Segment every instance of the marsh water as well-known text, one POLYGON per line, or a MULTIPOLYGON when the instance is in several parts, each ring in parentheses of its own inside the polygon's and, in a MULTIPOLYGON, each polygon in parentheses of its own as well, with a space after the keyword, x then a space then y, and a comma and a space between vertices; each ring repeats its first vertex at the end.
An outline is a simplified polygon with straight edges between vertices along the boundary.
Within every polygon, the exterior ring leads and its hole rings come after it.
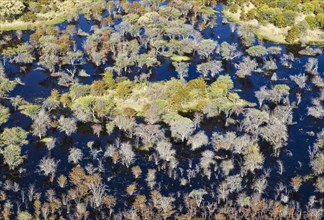
MULTIPOLYGON (((293 125, 289 126, 289 136, 288 143, 284 148, 279 158, 268 155, 272 153, 266 143, 261 145, 261 149, 266 158, 264 169, 272 169, 268 184, 265 197, 274 198, 275 188, 279 182, 289 185, 290 179, 296 175, 305 176, 311 173, 308 150, 313 144, 316 138, 315 134, 322 130, 324 126, 324 119, 317 119, 307 116, 307 107, 311 106, 311 99, 319 96, 319 93, 308 78, 306 89, 300 90, 288 76, 306 72, 304 66, 308 60, 309 56, 302 56, 298 54, 300 46, 289 46, 266 42, 261 42, 266 48, 273 46, 282 48, 281 54, 271 56, 276 59, 278 70, 269 73, 259 72, 253 72, 251 76, 241 79, 235 75, 236 70, 235 65, 241 58, 230 61, 223 61, 224 71, 220 74, 229 74, 234 82, 234 88, 242 98, 253 103, 258 103, 254 93, 262 86, 269 86, 281 83, 286 84, 291 88, 290 95, 290 101, 296 102, 296 93, 301 93, 302 101, 293 111, 293 125), (296 57, 290 69, 282 66, 279 59, 282 55, 291 53, 296 57), (277 160, 283 161, 284 171, 282 175, 278 173, 278 165, 277 160), (270 80, 273 72, 277 74, 278 81, 270 80)), ((57 139, 57 143, 50 156, 59 161, 57 173, 67 175, 73 165, 68 162, 69 147, 76 146, 82 149, 85 156, 81 163, 84 167, 89 163, 97 164, 97 160, 90 155, 90 150, 87 146, 87 142, 94 141, 94 145, 98 150, 98 157, 103 157, 105 146, 115 143, 116 138, 120 136, 118 130, 109 136, 103 132, 99 139, 87 124, 79 124, 77 132, 68 137, 54 128, 46 134, 57 139)), ((56 78, 51 77, 49 73, 41 69, 35 61, 28 69, 26 73, 21 73, 15 64, 6 63, 5 68, 7 74, 10 79, 20 77, 24 85, 19 85, 11 92, 10 96, 21 96, 27 101, 33 103, 40 103, 50 95, 52 89, 57 88, 61 93, 69 90, 65 87, 59 86, 56 78)), ((39 141, 29 133, 30 144, 23 146, 23 152, 28 158, 21 167, 27 171, 21 174, 17 171, 12 174, 6 165, 0 167, 1 183, 8 179, 19 183, 21 189, 27 189, 30 184, 35 184, 37 192, 45 192, 48 188, 52 187, 47 178, 38 172, 38 165, 41 158, 48 154, 45 144, 39 141)), ((130 177, 132 174, 130 170, 121 165, 112 165, 111 161, 107 161, 103 164, 105 169, 102 175, 108 187, 108 192, 117 196, 117 209, 121 210, 127 206, 127 200, 126 187, 132 182, 130 177)), ((216 6, 217 14, 216 24, 202 31, 204 38, 216 40, 219 44, 225 41, 229 43, 236 43, 239 50, 246 54, 245 49, 240 42, 239 37, 236 31, 232 32, 230 24, 223 23, 222 4, 216 6)), ((184 187, 163 173, 157 173, 157 183, 161 186, 161 193, 170 194, 180 191, 188 193, 192 190, 202 188, 211 194, 214 189, 209 188, 211 183, 216 183, 220 181, 214 178, 210 180, 199 175, 184 187)), ((159 56, 160 66, 154 68, 149 81, 154 82, 177 78, 177 74, 169 58, 159 56)), ((199 161, 201 151, 193 152, 188 151, 185 146, 175 143, 179 165, 186 172, 189 166, 194 167, 199 161)), ((89 62, 77 68, 84 69, 91 76, 86 78, 80 78, 80 83, 89 84, 96 79, 100 79, 105 68, 112 65, 108 60, 107 64, 97 67, 89 62)), ((304 182, 298 193, 291 193, 291 199, 299 202, 304 210, 309 197, 314 191, 314 187, 311 182, 304 182)), ((5 127, 19 126, 28 131, 33 120, 16 111, 11 116, 9 121, 1 126, 1 130, 5 127)), ((147 169, 155 167, 154 163, 147 161, 150 152, 144 152, 137 150, 135 165, 140 164, 143 169, 143 176, 147 174, 147 169)), ((213 119, 203 123, 202 127, 209 136, 215 131, 222 131, 227 129, 219 119, 213 119)), ((198 55, 192 55, 187 80, 199 77, 196 67, 201 61, 198 55)), ((91 27, 95 24, 80 15, 75 25, 84 32, 91 34, 91 27)), ((318 59, 318 71, 323 78, 324 70, 324 52, 320 55, 314 57, 318 59)), ((141 194, 149 194, 144 178, 141 178, 138 190, 141 194)), ((81 50, 86 37, 75 35, 76 49, 81 50)), ((22 38, 23 42, 28 42, 32 31, 25 31, 22 38)), ((8 198, 19 198, 22 194, 12 192, 8 198)), ((56 26, 64 30, 68 23, 64 22, 56 26)), ((135 73, 129 73, 124 76, 134 79, 135 73)), ((220 61, 222 56, 214 55, 220 61)), ((248 185, 250 180, 245 180, 248 185)), ((207 195, 204 199, 209 200, 207 195)), ((61 190, 57 188, 57 193, 61 190)))

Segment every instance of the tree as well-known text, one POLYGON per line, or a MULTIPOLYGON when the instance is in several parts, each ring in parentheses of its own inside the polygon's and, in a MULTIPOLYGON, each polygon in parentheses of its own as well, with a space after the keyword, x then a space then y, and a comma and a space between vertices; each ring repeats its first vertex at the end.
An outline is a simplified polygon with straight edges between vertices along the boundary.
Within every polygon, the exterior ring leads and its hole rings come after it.
POLYGON ((114 80, 112 72, 108 71, 105 71, 104 75, 103 80, 105 83, 108 89, 111 89, 115 87, 115 80, 114 80))
POLYGON ((237 76, 241 78, 245 78, 243 77, 247 76, 251 75, 251 72, 255 71, 258 66, 258 64, 255 59, 251 59, 250 57, 244 57, 242 62, 235 64, 235 67, 239 70, 236 73, 237 76))
POLYGON ((241 52, 237 51, 237 45, 235 44, 230 44, 225 41, 221 45, 221 51, 222 57, 226 60, 232 60, 236 58, 237 57, 241 56, 241 52))
POLYGON ((0 11, 0 19, 6 20, 11 19, 18 15, 20 15, 23 11, 25 7, 25 6, 22 1, 16 0, 0 0, 0 6, 1 4, 0 11))
POLYGON ((0 135, 0 146, 11 146, 9 145, 17 146, 21 147, 23 145, 28 144, 28 142, 27 138, 28 132, 19 127, 14 127, 12 128, 5 128, 3 132, 0 135))
POLYGON ((188 118, 184 117, 182 117, 177 120, 171 123, 171 127, 170 128, 172 137, 173 137, 180 140, 182 142, 190 136, 194 131, 194 125, 192 121, 188 118))
POLYGON ((203 197, 204 195, 209 194, 203 189, 200 189, 196 190, 192 190, 189 195, 189 197, 193 198, 196 203, 197 207, 200 207, 201 201, 202 203, 203 197))
POLYGON ((91 181, 86 185, 88 186, 90 191, 92 195, 91 200, 94 205, 96 209, 100 208, 100 207, 102 204, 103 200, 106 190, 106 185, 104 184, 100 181, 91 181))
POLYGON ((83 154, 81 150, 78 148, 74 147, 70 149, 68 159, 69 162, 73 162, 74 164, 78 164, 82 159, 83 158, 83 154))
POLYGON ((182 79, 186 77, 188 77, 188 73, 189 63, 181 62, 172 62, 172 64, 175 68, 178 74, 178 76, 181 80, 182 79))
POLYGON ((287 18, 282 14, 279 14, 276 19, 275 25, 280 28, 284 28, 288 26, 289 23, 287 18))
POLYGON ((264 157, 261 152, 260 154, 259 148, 257 145, 253 145, 249 147, 248 147, 245 153, 244 157, 243 172, 251 171, 253 174, 256 169, 261 169, 263 165, 264 159, 264 157))
POLYGON ((312 28, 312 30, 317 28, 319 27, 319 23, 316 18, 315 16, 309 15, 305 17, 305 20, 308 24, 310 28, 311 30, 312 28))
POLYGON ((43 173, 46 176, 50 176, 51 178, 51 182, 53 182, 59 161, 55 161, 54 159, 50 158, 43 157, 40 162, 38 166, 39 167, 39 171, 43 173))
POLYGON ((128 167, 134 162, 135 158, 135 154, 132 149, 132 146, 128 143, 122 143, 119 150, 121 155, 122 161, 125 166, 128 167))
POLYGON ((205 39, 200 42, 198 47, 197 49, 197 53, 204 58, 209 59, 210 55, 213 53, 216 48, 217 44, 218 43, 214 41, 209 39, 205 39))
POLYGON ((207 78, 210 75, 213 79, 219 72, 223 71, 222 64, 222 62, 220 61, 213 60, 205 63, 202 63, 197 65, 197 71, 203 75, 203 77, 207 78))
POLYGON ((10 112, 8 108, 5 107, 0 104, 0 126, 5 123, 6 123, 10 116, 10 112))
POLYGON ((33 218, 33 217, 29 212, 25 211, 21 212, 20 212, 17 217, 17 220, 32 220, 33 218))
MULTIPOLYGON (((241 24, 243 25, 239 25, 238 30, 238 35, 239 35, 244 46, 248 47, 252 46, 255 41, 255 36, 251 30, 251 28, 250 26, 246 24, 241 24)), ((249 16, 250 11, 254 10, 253 9, 249 11, 248 14, 249 16)))
POLYGON ((250 56, 257 57, 261 57, 268 54, 268 53, 267 49, 263 46, 259 45, 255 46, 253 46, 246 50, 246 51, 250 56))
POLYGON ((139 137, 140 137, 143 143, 147 148, 152 147, 152 145, 156 143, 164 138, 164 134, 159 125, 150 125, 140 124, 135 128, 135 132, 134 134, 139 137))
POLYGON ((290 30, 289 30, 287 35, 285 39, 288 43, 294 43, 299 39, 300 33, 301 32, 299 27, 297 25, 293 25, 295 26, 292 26, 290 30))
POLYGON ((320 175, 324 173, 324 153, 320 153, 318 154, 317 154, 315 158, 311 161, 311 166, 315 175, 320 175))
POLYGON ((106 88, 106 83, 102 80, 98 80, 94 81, 91 85, 91 89, 90 91, 91 95, 98 96, 103 96, 105 94, 107 87, 106 88))
POLYGON ((75 132, 77 130, 77 126, 76 121, 74 118, 69 118, 61 117, 58 122, 59 122, 59 125, 58 126, 61 132, 65 132, 67 134, 65 135, 71 136, 71 134, 75 132))
POLYGON ((305 88, 307 79, 308 78, 307 75, 303 74, 298 74, 300 75, 290 75, 290 79, 294 81, 298 86, 301 89, 305 88))
POLYGON ((156 149, 159 154, 160 158, 168 162, 169 162, 174 159, 175 159, 175 155, 176 151, 173 149, 172 148, 172 144, 166 141, 160 141, 157 145, 156 149))
POLYGON ((191 146, 191 150, 195 150, 207 145, 209 140, 208 141, 208 136, 206 135, 204 131, 201 131, 199 132, 198 133, 194 135, 189 137, 188 141, 188 144, 192 145, 191 146))
POLYGON ((37 135, 39 138, 40 139, 44 136, 46 135, 47 130, 50 126, 51 120, 49 116, 43 108, 38 114, 38 115, 35 119, 32 125, 33 132, 32 130, 33 135, 37 135))
POLYGON ((293 188, 296 193, 299 189, 303 181, 303 180, 301 176, 295 176, 297 177, 293 177, 291 180, 291 185, 293 188))
POLYGON ((322 176, 318 177, 315 184, 316 190, 317 191, 321 193, 323 193, 324 191, 324 177, 320 177, 322 176))
POLYGON ((23 163, 23 156, 21 156, 21 147, 16 145, 10 144, 11 145, 7 146, 2 150, 0 150, 0 152, 3 156, 4 160, 4 163, 8 165, 10 169, 11 170, 15 169, 18 166, 23 163))

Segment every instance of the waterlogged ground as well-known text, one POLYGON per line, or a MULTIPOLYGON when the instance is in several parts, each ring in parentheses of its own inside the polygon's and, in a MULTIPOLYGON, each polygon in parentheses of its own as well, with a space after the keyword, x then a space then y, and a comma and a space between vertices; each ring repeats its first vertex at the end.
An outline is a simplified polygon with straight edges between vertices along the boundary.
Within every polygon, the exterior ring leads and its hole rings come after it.
MULTIPOLYGON (((254 72, 249 76, 243 79, 236 76, 235 64, 242 60, 242 58, 226 61, 222 60, 224 70, 220 74, 229 74, 234 82, 234 90, 238 92, 241 98, 253 103, 258 103, 254 93, 264 85, 269 88, 273 85, 282 83, 287 85, 291 88, 289 98, 292 103, 297 102, 296 93, 301 93, 301 102, 293 111, 293 123, 289 128, 289 137, 286 145, 278 158, 270 155, 273 153, 267 143, 261 144, 261 150, 265 157, 264 170, 271 170, 268 180, 268 186, 264 195, 267 198, 275 198, 275 189, 280 182, 289 187, 291 178, 299 175, 304 177, 311 174, 309 154, 308 150, 312 147, 316 139, 316 134, 323 129, 324 119, 316 119, 307 115, 307 108, 311 106, 312 99, 319 96, 319 90, 314 86, 309 76, 305 89, 300 89, 288 76, 305 73, 305 65, 310 57, 299 55, 300 46, 292 46, 280 45, 269 42, 261 42, 267 48, 274 46, 282 48, 282 53, 271 56, 276 62, 278 69, 269 73, 261 72, 254 72), (294 54, 295 59, 291 64, 292 68, 283 67, 279 58, 288 53, 294 54), (282 162, 284 169, 281 175, 278 161, 282 162), (278 80, 270 80, 275 71, 278 80)), ((69 137, 55 129, 48 130, 47 136, 55 137, 57 141, 55 148, 51 151, 50 156, 59 162, 56 173, 68 176, 71 169, 74 165, 68 162, 69 148, 74 146, 83 150, 84 158, 79 164, 84 167, 91 163, 97 166, 99 160, 91 154, 87 143, 93 141, 98 154, 97 158, 103 157, 105 146, 115 143, 117 137, 124 141, 125 137, 119 131, 115 131, 109 136, 102 131, 100 138, 93 134, 89 124, 80 124, 77 131, 69 137)), ((7 166, 0 167, 2 189, 6 180, 19 183, 20 188, 26 192, 30 184, 34 184, 37 192, 42 193, 54 186, 58 195, 62 190, 38 172, 39 161, 48 154, 45 144, 39 141, 29 133, 28 138, 30 144, 23 146, 22 153, 28 157, 21 167, 26 172, 10 172, 7 166)), ((9 95, 22 97, 27 101, 33 103, 41 102, 50 95, 52 89, 57 88, 61 93, 67 92, 68 88, 58 86, 57 79, 52 77, 34 62, 25 73, 20 73, 16 64, 6 63, 5 68, 7 74, 10 79, 20 77, 24 85, 18 85, 9 95)), ((113 165, 111 160, 105 160, 101 167, 105 170, 101 175, 107 185, 109 194, 114 195, 117 200, 115 211, 121 211, 128 207, 131 201, 126 192, 126 187, 133 182, 131 170, 120 164, 113 165)), ((160 188, 160 192, 165 195, 175 195, 179 192, 189 193, 194 189, 205 189, 209 194, 204 196, 204 200, 208 201, 218 182, 213 175, 210 180, 199 174, 191 180, 189 184, 183 186, 163 172, 157 172, 156 181, 160 188)), ((219 44, 223 42, 236 43, 239 51, 246 54, 236 31, 232 32, 230 24, 222 24, 223 19, 221 11, 223 6, 218 4, 216 24, 202 31, 204 38, 216 40, 219 44)), ((156 167, 154 162, 148 160, 150 152, 135 150, 136 160, 133 165, 139 165, 142 169, 142 177, 138 181, 137 193, 147 195, 149 191, 145 179, 148 169, 156 167)), ((201 151, 190 152, 183 144, 174 143, 177 158, 179 162, 178 169, 181 168, 185 171, 195 167, 199 162, 201 151)), ((153 73, 149 79, 151 83, 179 77, 168 58, 160 56, 161 65, 153 68, 153 73)), ((297 193, 289 192, 290 200, 299 202, 301 208, 305 210, 309 197, 314 194, 315 187, 311 181, 305 181, 297 193)), ((109 62, 105 65, 98 67, 89 62, 79 67, 86 70, 90 77, 78 79, 81 84, 91 84, 93 80, 100 79, 106 67, 113 65, 109 62)), ((26 130, 30 130, 32 120, 17 111, 10 116, 9 121, 1 126, 1 130, 6 127, 19 126, 26 130)), ((223 131, 227 129, 221 119, 211 119, 203 122, 201 127, 209 136, 216 131, 223 131)), ((195 79, 200 75, 195 68, 201 61, 199 55, 193 55, 190 59, 189 74, 187 80, 195 79)), ((75 25, 84 32, 91 34, 91 26, 95 24, 81 15, 75 25)), ((324 53, 313 58, 318 59, 318 71, 321 77, 324 77, 324 53)), ((86 37, 75 35, 76 49, 81 50, 86 37)), ((21 192, 12 191, 8 195, 9 200, 14 201, 20 200, 21 192)), ((27 43, 32 32, 24 32, 22 40, 27 43)), ((244 179, 245 185, 253 181, 253 177, 244 179)), ((58 25, 59 29, 63 29, 68 25, 67 22, 58 25)), ((175 201, 175 206, 178 210, 183 205, 175 201)), ((124 75, 133 80, 135 73, 124 75)), ((221 60, 221 55, 213 55, 217 60, 221 60)), ((32 204, 28 204, 27 210, 31 209, 32 204)), ((261 58, 257 60, 261 65, 263 61, 261 58)), ((210 144, 203 149, 212 148, 210 144)))

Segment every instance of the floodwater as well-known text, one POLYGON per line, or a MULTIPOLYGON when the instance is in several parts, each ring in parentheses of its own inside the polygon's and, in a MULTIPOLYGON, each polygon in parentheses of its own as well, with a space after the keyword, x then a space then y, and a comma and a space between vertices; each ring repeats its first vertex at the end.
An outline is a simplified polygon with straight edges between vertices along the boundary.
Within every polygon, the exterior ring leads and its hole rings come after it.
MULTIPOLYGON (((291 89, 290 99, 292 102, 296 101, 296 93, 301 91, 302 101, 293 111, 293 125, 289 126, 289 135, 288 144, 284 148, 279 158, 271 157, 266 145, 261 145, 261 149, 266 158, 264 169, 272 169, 265 197, 274 198, 275 186, 280 182, 289 185, 290 179, 298 175, 304 176, 310 174, 308 150, 314 143, 316 136, 309 136, 308 132, 317 133, 323 129, 324 121, 307 116, 307 107, 311 106, 311 99, 319 96, 318 90, 314 87, 309 76, 305 90, 301 90, 289 79, 290 75, 305 73, 304 66, 309 57, 298 55, 294 48, 269 42, 262 42, 265 47, 276 46, 282 48, 282 53, 271 57, 277 60, 278 69, 275 71, 278 77, 277 81, 271 81, 271 75, 256 72, 242 80, 235 75, 235 63, 239 62, 241 58, 223 62, 224 71, 219 74, 229 74, 234 82, 234 88, 244 100, 257 103, 254 93, 262 86, 266 86, 270 89, 272 85, 283 83, 288 85, 291 89), (296 57, 291 69, 282 66, 279 59, 281 54, 293 53, 296 57), (281 175, 277 173, 278 169, 277 159, 284 163, 284 173, 281 175)), ((68 163, 68 153, 70 147, 75 146, 81 149, 85 156, 81 163, 83 167, 90 163, 98 166, 98 160, 91 157, 87 142, 94 141, 96 146, 99 151, 98 158, 102 158, 106 144, 113 144, 116 138, 120 136, 119 132, 115 130, 111 137, 104 133, 98 139, 86 125, 80 125, 77 132, 68 138, 62 133, 53 129, 47 132, 47 136, 55 137, 57 141, 56 146, 49 155, 59 161, 57 175, 63 174, 67 176, 73 165, 68 163)), ((58 86, 57 79, 53 78, 45 71, 41 70, 35 61, 26 73, 20 73, 17 66, 7 63, 5 68, 9 78, 20 77, 25 86, 19 85, 9 96, 19 95, 29 102, 36 103, 49 96, 52 89, 56 88, 61 92, 66 92, 67 88, 58 86)), ((48 179, 37 171, 39 160, 48 154, 47 150, 44 144, 37 142, 37 138, 29 135, 30 144, 23 146, 23 153, 29 157, 21 167, 27 171, 22 174, 9 172, 8 167, 1 165, 0 170, 2 183, 8 179, 19 183, 22 189, 27 189, 30 184, 35 184, 37 191, 43 193, 52 186, 48 179)), ((115 195, 117 199, 117 210, 123 210, 130 203, 127 199, 126 187, 133 182, 131 171, 120 164, 115 165, 109 160, 105 159, 103 178, 108 187, 109 194, 115 195)), ((220 180, 213 178, 209 180, 205 177, 198 176, 192 179, 191 184, 183 186, 162 172, 158 172, 157 182, 161 187, 162 194, 167 195, 174 194, 179 191, 188 193, 194 189, 205 188, 208 192, 215 191, 220 180)), ((223 18, 221 13, 222 5, 218 5, 217 12, 216 26, 202 31, 204 37, 216 40, 220 43, 225 42, 237 44, 237 48, 245 54, 244 48, 241 44, 237 33, 231 31, 230 25, 222 23, 223 18)), ((140 165, 143 171, 142 177, 139 181, 138 194, 149 194, 145 178, 148 169, 155 167, 154 163, 148 161, 149 152, 136 151, 136 160, 134 165, 140 165)), ((177 76, 169 58, 159 57, 161 65, 153 69, 153 73, 149 80, 155 82, 170 79, 177 76)), ((199 161, 200 154, 205 148, 191 154, 183 145, 175 144, 179 166, 185 170, 189 167, 190 160, 193 168, 199 161)), ((9 121, 1 126, 1 130, 5 127, 19 126, 26 130, 30 130, 32 120, 16 111, 11 116, 9 121)), ((290 197, 300 202, 302 208, 305 209, 309 196, 313 194, 315 187, 308 181, 302 185, 298 193, 290 197)), ((108 64, 98 67, 90 62, 79 67, 85 69, 91 77, 80 79, 80 83, 90 84, 93 80, 98 78, 108 64)), ((206 133, 211 135, 213 131, 221 131, 225 129, 219 119, 204 121, 201 129, 205 129, 206 133)), ((199 77, 196 67, 201 61, 198 55, 191 56, 188 80, 199 77)), ((81 15, 76 24, 78 29, 90 33, 93 22, 87 20, 81 15)), ((318 71, 323 78, 324 68, 324 52, 321 55, 314 57, 318 59, 318 71)), ((82 44, 86 38, 75 35, 76 48, 82 51, 82 44)), ((12 201, 21 197, 19 193, 13 193, 8 196, 12 201)), ((28 41, 31 32, 24 32, 22 41, 28 41)), ((57 25, 61 29, 66 28, 67 22, 57 25)), ((220 55, 213 55, 217 59, 221 59, 220 55)), ((126 75, 133 79, 135 74, 126 75)), ((230 174, 236 174, 234 169, 230 174)), ((56 188, 58 194, 62 192, 56 188)), ((246 183, 250 180, 243 179, 246 183)), ((263 171, 258 171, 259 175, 263 171)), ((208 200, 208 196, 204 198, 208 200)))

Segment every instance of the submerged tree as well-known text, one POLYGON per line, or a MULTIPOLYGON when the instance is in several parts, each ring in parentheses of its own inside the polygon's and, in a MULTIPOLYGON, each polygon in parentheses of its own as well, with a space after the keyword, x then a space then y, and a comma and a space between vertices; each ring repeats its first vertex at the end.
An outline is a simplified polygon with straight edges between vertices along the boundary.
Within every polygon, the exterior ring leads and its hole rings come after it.
POLYGON ((67 118, 61 117, 59 121, 59 125, 58 126, 61 132, 65 132, 67 134, 65 135, 71 136, 71 134, 75 132, 77 130, 77 126, 76 121, 74 118, 67 118))
POLYGON ((47 130, 50 126, 51 120, 48 114, 43 108, 38 114, 36 118, 34 120, 32 126, 33 131, 33 135, 37 135, 39 138, 40 139, 44 136, 46 135, 47 130))
POLYGON ((39 166, 39 171, 43 173, 46 176, 50 177, 51 182, 53 182, 59 161, 55 161, 53 158, 49 158, 43 157, 45 158, 42 158, 38 166, 39 166))

